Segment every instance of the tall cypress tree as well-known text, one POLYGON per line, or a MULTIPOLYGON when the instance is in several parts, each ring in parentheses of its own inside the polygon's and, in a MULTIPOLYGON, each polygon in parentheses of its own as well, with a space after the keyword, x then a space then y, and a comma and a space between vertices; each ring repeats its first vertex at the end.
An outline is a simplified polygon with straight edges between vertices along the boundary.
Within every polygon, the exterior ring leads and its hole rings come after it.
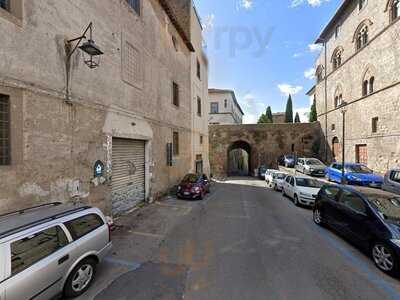
POLYGON ((268 123, 273 123, 273 118, 272 111, 270 106, 268 106, 266 112, 266 116, 269 121, 268 123))
POLYGON ((298 112, 296 112, 295 118, 294 122, 297 123, 301 123, 301 122, 298 112))
POLYGON ((292 98, 290 94, 289 95, 289 96, 286 107, 285 116, 285 123, 293 123, 293 107, 292 98))
POLYGON ((310 115, 309 120, 311 122, 316 122, 317 120, 317 116, 316 103, 315 98, 311 107, 310 115))

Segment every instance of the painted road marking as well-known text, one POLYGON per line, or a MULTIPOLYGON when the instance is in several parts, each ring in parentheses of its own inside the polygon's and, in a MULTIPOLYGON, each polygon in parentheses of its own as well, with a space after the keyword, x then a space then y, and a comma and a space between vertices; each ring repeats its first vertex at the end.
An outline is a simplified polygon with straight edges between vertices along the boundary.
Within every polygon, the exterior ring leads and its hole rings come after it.
POLYGON ((345 257, 356 267, 361 270, 363 275, 365 275, 370 282, 378 287, 386 293, 392 299, 400 299, 400 292, 396 289, 395 285, 389 282, 383 278, 374 273, 366 262, 355 256, 351 251, 347 249, 337 241, 326 233, 324 229, 312 226, 313 230, 317 230, 321 237, 322 237, 332 246, 340 253, 345 257))
POLYGON ((161 239, 165 236, 164 235, 151 233, 142 232, 134 231, 133 231, 129 230, 131 231, 127 231, 131 234, 143 236, 155 238, 161 239))
POLYGON ((127 267, 131 269, 131 270, 135 270, 139 268, 141 265, 141 264, 137 262, 121 260, 116 258, 111 257, 107 256, 109 257, 104 258, 104 261, 115 265, 119 265, 127 267))

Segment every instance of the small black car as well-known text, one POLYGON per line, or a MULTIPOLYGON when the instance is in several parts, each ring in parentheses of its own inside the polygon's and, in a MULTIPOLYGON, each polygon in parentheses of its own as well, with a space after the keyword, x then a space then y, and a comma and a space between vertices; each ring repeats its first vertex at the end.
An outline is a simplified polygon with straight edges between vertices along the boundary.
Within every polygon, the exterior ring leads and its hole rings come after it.
POLYGON ((400 196, 391 193, 369 188, 341 186, 342 185, 325 185, 320 191, 317 197, 313 211, 313 218, 315 223, 319 225, 328 225, 344 236, 350 241, 367 251, 371 256, 377 267, 384 272, 394 276, 398 276, 400 269, 400 196))
POLYGON ((177 195, 178 198, 193 199, 203 199, 206 194, 210 192, 210 183, 206 175, 192 174, 187 174, 178 186, 177 195))

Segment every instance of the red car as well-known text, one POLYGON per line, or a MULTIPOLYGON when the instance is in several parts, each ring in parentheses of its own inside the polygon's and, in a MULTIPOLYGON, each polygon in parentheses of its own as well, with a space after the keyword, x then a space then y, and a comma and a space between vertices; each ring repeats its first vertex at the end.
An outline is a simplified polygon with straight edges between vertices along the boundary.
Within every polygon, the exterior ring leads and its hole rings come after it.
POLYGON ((210 192, 210 183, 206 175, 192 174, 187 174, 178 186, 177 195, 178 198, 191 199, 203 199, 206 194, 210 192))

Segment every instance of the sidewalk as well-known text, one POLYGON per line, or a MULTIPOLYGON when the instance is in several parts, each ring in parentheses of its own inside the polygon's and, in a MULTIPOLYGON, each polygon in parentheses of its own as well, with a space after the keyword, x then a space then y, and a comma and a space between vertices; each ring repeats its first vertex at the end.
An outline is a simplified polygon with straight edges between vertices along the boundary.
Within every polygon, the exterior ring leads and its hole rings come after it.
MULTIPOLYGON (((165 236, 176 226, 180 223, 195 209, 202 206, 203 201, 193 201, 193 202, 181 200, 169 196, 163 199, 159 202, 147 205, 127 215, 121 217, 115 220, 116 227, 112 234, 113 247, 112 251, 98 267, 95 280, 89 290, 83 295, 76 299, 81 300, 92 299, 119 277, 127 272, 135 270, 144 264, 158 259, 160 245, 164 240, 165 236)), ((209 194, 205 201, 211 196, 209 194)))

